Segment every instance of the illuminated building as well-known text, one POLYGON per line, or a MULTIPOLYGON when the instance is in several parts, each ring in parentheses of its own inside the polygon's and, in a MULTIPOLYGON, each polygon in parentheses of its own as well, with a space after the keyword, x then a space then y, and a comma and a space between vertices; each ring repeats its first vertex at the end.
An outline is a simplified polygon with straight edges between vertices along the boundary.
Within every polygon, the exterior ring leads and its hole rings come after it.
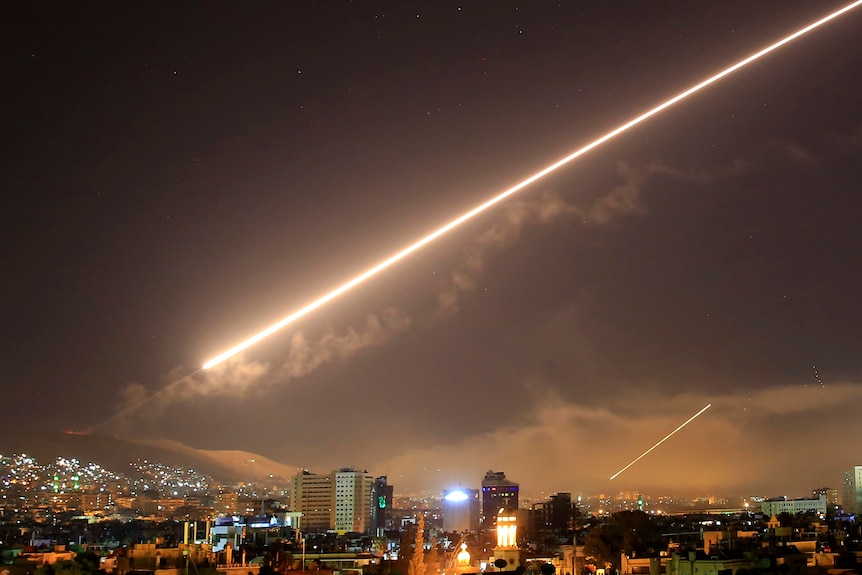
POLYGON ((393 486, 388 484, 386 476, 382 476, 375 479, 374 486, 374 498, 375 502, 373 520, 373 524, 379 536, 383 530, 388 528, 391 520, 391 513, 393 506, 393 500, 394 490, 393 486))
POLYGON ((514 509, 518 509, 519 505, 518 494, 519 496, 519 484, 506 479, 505 473, 489 470, 485 475, 482 482, 482 514, 484 519, 485 527, 491 525, 499 510, 504 507, 514 509))
POLYGON ((827 504, 825 495, 821 495, 818 499, 796 499, 792 500, 780 499, 772 499, 766 500, 761 503, 761 511, 764 515, 769 516, 777 515, 783 512, 787 512, 792 514, 808 512, 813 512, 823 514, 827 513, 827 504))
POLYGON ((470 568, 471 566, 470 562, 471 558, 469 553, 467 550, 467 543, 461 543, 460 550, 457 554, 456 559, 456 566, 461 569, 470 568))
POLYGON ((100 513, 104 513, 110 510, 114 505, 111 492, 92 492, 90 493, 81 494, 81 509, 85 514, 100 513))
POLYGON ((842 506, 845 513, 858 514, 862 514, 862 466, 857 466, 844 473, 842 496, 842 506))
POLYGON ((239 508, 238 505, 239 496, 235 493, 222 492, 217 494, 215 497, 216 508, 220 511, 229 515, 237 513, 239 508))
POLYGON ((341 534, 351 532, 364 533, 371 532, 376 527, 372 523, 372 518, 375 514, 377 503, 375 496, 375 481, 372 475, 364 471, 357 471, 352 468, 346 467, 338 470, 335 474, 335 531, 341 534))
POLYGON ((500 509, 496 517, 496 534, 497 544, 493 551, 493 556, 491 562, 498 570, 505 569, 510 571, 516 568, 523 563, 522 553, 518 546, 518 535, 517 516, 514 509, 506 507, 500 509), (505 561, 505 565, 496 565, 499 560, 505 561))
POLYGON ((307 531, 325 531, 331 529, 334 524, 334 496, 333 477, 331 473, 324 475, 314 474, 302 469, 293 479, 291 498, 292 511, 302 513, 301 524, 301 529, 307 531))
POLYGON ((294 476, 291 497, 292 511, 302 513, 300 528, 305 531, 327 531, 333 529, 340 533, 356 532, 361 533, 371 533, 376 527, 372 519, 376 517, 374 507, 377 503, 374 477, 365 471, 358 471, 348 466, 324 475, 315 474, 305 470, 294 476))
POLYGON ((443 519, 443 531, 448 532, 455 532, 462 533, 468 531, 478 531, 480 524, 480 506, 479 489, 457 489, 444 490, 442 503, 443 519))
POLYGON ((818 498, 822 496, 826 497, 827 506, 828 510, 833 511, 839 506, 839 495, 837 489, 826 487, 822 487, 817 489, 812 490, 812 494, 813 498, 818 498))
POLYGON ((568 530, 573 528, 574 519, 577 513, 577 506, 572 502, 571 493, 567 492, 561 492, 551 496, 547 502, 533 504, 529 512, 530 522, 529 526, 533 534, 544 532, 564 533, 568 530))

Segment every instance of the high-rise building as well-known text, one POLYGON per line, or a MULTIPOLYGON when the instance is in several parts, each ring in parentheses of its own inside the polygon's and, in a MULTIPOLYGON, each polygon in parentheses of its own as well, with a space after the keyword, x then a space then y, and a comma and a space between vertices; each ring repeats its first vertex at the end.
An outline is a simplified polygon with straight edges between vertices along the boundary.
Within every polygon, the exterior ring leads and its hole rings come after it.
POLYGON ((300 528, 306 531, 325 531, 333 528, 334 522, 334 502, 335 498, 333 477, 332 473, 324 475, 315 474, 303 469, 293 479, 291 498, 291 511, 302 513, 300 528))
POLYGON ((844 473, 841 505, 845 513, 862 514, 862 466, 856 466, 844 473))
POLYGON ((291 497, 291 511, 302 513, 300 528, 306 531, 325 531, 333 529, 340 533, 356 532, 369 533, 375 531, 375 480, 368 472, 346 467, 323 475, 315 474, 305 470, 294 476, 291 497))
POLYGON ((826 487, 822 487, 812 490, 812 496, 816 499, 822 496, 825 497, 827 504, 827 509, 830 511, 834 511, 839 504, 839 494, 837 489, 826 487))
POLYGON ((382 476, 375 479, 374 486, 374 495, 375 505, 373 506, 374 514, 372 521, 374 527, 378 535, 382 534, 383 530, 389 528, 389 524, 391 520, 394 490, 393 486, 388 484, 387 480, 387 476, 382 476))
POLYGON ((519 509, 519 484, 507 479, 504 472, 488 470, 482 481, 482 508, 483 522, 486 527, 493 524, 500 509, 505 508, 515 510, 519 509))
POLYGON ((480 524, 480 498, 478 489, 467 489, 458 488, 454 489, 444 490, 442 503, 443 521, 443 531, 462 533, 469 531, 478 531, 480 524))
POLYGON ((565 533, 574 527, 574 521, 577 514, 577 505, 572 503, 571 492, 561 492, 551 496, 547 502, 535 503, 531 507, 529 515, 530 519, 530 529, 533 534, 544 532, 565 533))
POLYGON ((358 471, 349 467, 344 467, 335 472, 335 530, 339 533, 346 533, 351 532, 364 533, 371 532, 375 527, 372 523, 376 502, 374 498, 374 477, 366 471, 358 471))

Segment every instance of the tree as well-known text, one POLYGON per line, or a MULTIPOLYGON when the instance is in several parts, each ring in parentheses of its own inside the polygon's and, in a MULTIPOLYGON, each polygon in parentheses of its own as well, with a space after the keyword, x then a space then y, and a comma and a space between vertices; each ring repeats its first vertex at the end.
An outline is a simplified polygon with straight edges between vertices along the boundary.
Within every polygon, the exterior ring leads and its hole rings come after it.
POLYGON ((655 526, 651 517, 643 511, 622 511, 612 515, 611 522, 622 536, 621 551, 630 556, 654 556, 658 555, 658 549, 662 547, 662 540, 660 532, 655 526))
POLYGON ((416 528, 416 532, 413 549, 413 554, 408 565, 408 575, 425 575, 426 570, 424 558, 424 516, 419 512, 416 528))
POLYGON ((91 551, 76 553, 76 555, 73 560, 80 565, 86 574, 95 574, 99 573, 101 565, 100 564, 100 557, 95 553, 91 551))
POLYGON ((591 528, 585 540, 585 553, 605 565, 611 565, 615 570, 620 568, 620 558, 622 553, 632 556, 655 556, 662 543, 660 531, 656 529, 649 516, 641 511, 623 511, 614 514, 605 524, 591 528))
POLYGON ((100 571, 100 564, 98 555, 92 552, 84 552, 76 555, 73 560, 61 560, 52 564, 46 563, 39 566, 35 571, 35 575, 97 575, 100 571))
POLYGON ((382 556, 388 552, 388 541, 387 537, 383 536, 373 537, 371 547, 373 552, 378 555, 382 556))
POLYGON ((620 556, 621 544, 617 535, 607 526, 600 525, 591 529, 586 537, 584 552, 586 556, 594 558, 603 568, 609 566, 618 568, 620 563, 620 556))

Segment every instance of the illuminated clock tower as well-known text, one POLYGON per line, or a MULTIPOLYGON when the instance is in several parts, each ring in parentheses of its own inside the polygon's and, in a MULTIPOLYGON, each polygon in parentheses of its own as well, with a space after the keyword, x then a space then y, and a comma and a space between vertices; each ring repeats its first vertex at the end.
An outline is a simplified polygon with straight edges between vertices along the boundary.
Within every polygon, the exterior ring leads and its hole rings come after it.
POLYGON ((523 563, 523 558, 522 553, 518 546, 517 531, 517 516, 515 510, 505 507, 499 510, 496 519, 496 524, 497 546, 493 549, 492 566, 501 559, 506 562, 505 566, 496 568, 510 571, 513 570, 523 563))

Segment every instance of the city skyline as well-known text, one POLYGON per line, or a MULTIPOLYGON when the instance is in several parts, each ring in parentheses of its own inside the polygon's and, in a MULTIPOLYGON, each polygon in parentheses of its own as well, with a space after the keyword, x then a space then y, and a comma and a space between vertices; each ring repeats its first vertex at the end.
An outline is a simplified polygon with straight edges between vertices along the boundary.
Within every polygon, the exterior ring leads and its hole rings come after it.
POLYGON ((10 117, 1 176, 11 192, 3 234, 10 277, 2 286, 6 309, 1 377, 4 414, 17 431, 93 429, 100 434, 177 440, 195 448, 251 451, 288 465, 320 470, 358 463, 408 490, 444 491, 497 468, 538 491, 648 491, 762 493, 780 477, 792 494, 803 494, 858 463, 860 368, 862 273, 857 265, 861 130, 862 57, 855 48, 862 15, 857 9, 703 92, 505 202, 331 305, 210 371, 198 371, 205 360, 461 213, 681 90, 847 3, 761 0, 740 7, 712 0, 692 6, 666 0, 631 9, 601 5, 402 3, 328 5, 109 8, 6 6, 10 117), (607 478, 708 403, 712 408, 611 482, 607 478))
POLYGON ((268 508, 286 524, 297 528, 297 520, 309 531, 368 532, 397 522, 397 512, 421 510, 446 531, 475 531, 489 528, 499 511, 519 509, 552 524, 566 525, 561 516, 575 511, 583 517, 606 518, 622 511, 641 511, 654 516, 696 513, 736 514, 750 512, 768 517, 813 513, 838 518, 859 517, 862 494, 858 480, 862 465, 845 472, 843 490, 825 486, 815 488, 801 497, 754 494, 701 494, 689 496, 665 492, 658 494, 637 490, 612 493, 584 493, 577 490, 532 494, 525 498, 518 498, 519 485, 506 479, 504 471, 487 471, 481 483, 482 489, 454 488, 435 493, 398 493, 386 475, 375 477, 366 470, 344 467, 319 474, 300 469, 289 476, 240 476, 218 479, 185 466, 177 468, 152 459, 135 459, 122 472, 89 460, 63 457, 46 462, 25 454, 0 455, 0 492, 6 517, 43 519, 53 514, 78 510, 103 520, 138 517, 208 520, 218 517, 260 517, 268 508), (514 497, 494 496, 490 491, 514 489, 514 497))

